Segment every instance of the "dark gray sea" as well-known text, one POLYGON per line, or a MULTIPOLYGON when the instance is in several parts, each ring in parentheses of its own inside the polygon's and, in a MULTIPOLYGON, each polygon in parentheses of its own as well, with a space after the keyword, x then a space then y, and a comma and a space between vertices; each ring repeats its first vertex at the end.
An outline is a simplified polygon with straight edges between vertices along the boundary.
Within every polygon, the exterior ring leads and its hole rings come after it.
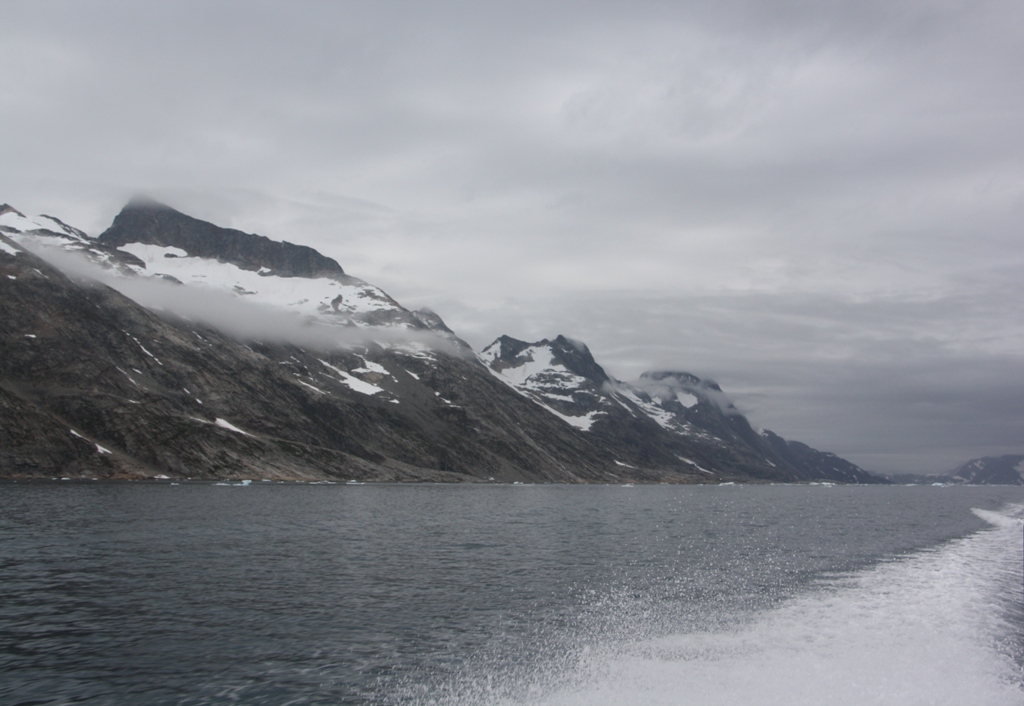
POLYGON ((0 484, 0 704, 560 704, 715 705, 1022 704, 1024 489, 1006 487, 329 485, 258 483, 247 485, 52 482, 0 484))

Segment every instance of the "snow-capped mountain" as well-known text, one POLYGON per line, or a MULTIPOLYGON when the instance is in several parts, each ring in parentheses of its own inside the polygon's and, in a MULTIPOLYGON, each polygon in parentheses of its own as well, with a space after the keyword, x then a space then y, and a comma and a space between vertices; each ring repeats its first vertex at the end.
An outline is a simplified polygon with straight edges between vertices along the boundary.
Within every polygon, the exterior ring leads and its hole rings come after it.
POLYGON ((1024 455, 1007 455, 996 457, 984 457, 971 460, 954 470, 948 477, 949 482, 960 484, 983 485, 1024 485, 1024 455))
POLYGON ((95 239, 49 215, 30 219, 7 205, 0 217, 0 232, 30 249, 56 248, 77 253, 118 276, 151 278, 239 296, 249 301, 302 315, 306 321, 329 325, 356 326, 392 326, 411 329, 428 329, 451 333, 431 311, 408 311, 380 289, 345 273, 337 262, 307 247, 213 225, 149 200, 133 200, 116 216, 112 225, 95 239))
POLYGON ((28 217, 8 206, 0 207, 0 475, 124 477, 239 477, 596 482, 632 480, 671 482, 825 479, 869 483, 871 476, 798 463, 784 440, 756 434, 715 384, 685 373, 653 372, 630 384, 610 378, 584 345, 561 336, 531 344, 503 336, 477 356, 433 312, 407 310, 380 289, 347 274, 338 263, 309 248, 213 225, 153 202, 135 201, 127 205, 105 232, 94 238, 50 216, 28 217), (358 339, 268 337, 243 332, 171 306, 140 305, 135 284, 150 282, 172 293, 162 300, 238 301, 264 312, 285 312, 307 329, 361 333, 358 339), (88 283, 66 266, 69 251, 88 261, 106 287, 88 283))
POLYGON ((326 324, 355 325, 395 325, 424 329, 423 323, 380 289, 346 274, 338 263, 309 247, 271 240, 266 237, 221 227, 193 218, 161 204, 135 200, 119 213, 112 225, 96 239, 99 243, 136 257, 143 265, 134 269, 139 276, 162 277, 190 285, 233 293, 257 303, 283 308, 326 324))
POLYGON ((723 468, 738 469, 756 478, 780 480, 828 480, 844 482, 877 482, 877 478, 833 454, 820 452, 797 442, 789 442, 770 432, 757 433, 716 383, 684 372, 664 371, 645 372, 636 382, 628 383, 611 378, 594 359, 585 344, 562 336, 530 343, 503 336, 482 350, 479 357, 496 377, 561 420, 609 445, 627 448, 642 448, 643 463, 675 464, 679 469, 717 477, 723 468))
POLYGON ((479 357, 481 361, 505 383, 567 423, 583 431, 588 431, 599 417, 609 414, 612 403, 604 387, 612 383, 601 367, 596 363, 585 345, 560 336, 552 341, 545 340, 531 344, 503 335, 482 350, 479 357))

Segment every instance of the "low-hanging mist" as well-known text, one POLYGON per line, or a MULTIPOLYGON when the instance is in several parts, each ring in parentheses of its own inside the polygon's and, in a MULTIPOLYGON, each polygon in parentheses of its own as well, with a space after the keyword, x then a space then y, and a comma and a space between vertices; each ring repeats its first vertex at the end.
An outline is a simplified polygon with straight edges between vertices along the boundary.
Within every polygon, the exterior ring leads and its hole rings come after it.
POLYGON ((118 276, 88 260, 80 254, 51 247, 32 247, 33 252, 73 278, 111 287, 141 305, 162 316, 199 322, 213 327, 238 340, 272 343, 286 343, 322 350, 357 348, 372 345, 395 346, 411 345, 456 355, 463 354, 457 345, 431 331, 419 331, 397 326, 375 326, 369 329, 354 325, 338 325, 322 323, 296 313, 251 301, 227 292, 184 285, 164 279, 118 276))

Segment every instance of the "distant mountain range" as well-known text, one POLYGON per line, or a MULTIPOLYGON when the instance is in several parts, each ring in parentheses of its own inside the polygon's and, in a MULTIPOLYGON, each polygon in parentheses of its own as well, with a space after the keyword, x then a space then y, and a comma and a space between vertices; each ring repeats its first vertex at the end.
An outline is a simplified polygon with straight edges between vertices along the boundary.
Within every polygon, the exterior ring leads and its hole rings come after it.
POLYGON ((1024 485, 1024 455, 1005 455, 996 457, 984 457, 971 460, 948 473, 932 475, 910 474, 894 474, 887 477, 890 481, 898 483, 967 485, 1024 485))
POLYGON ((530 343, 502 336, 477 354, 430 310, 407 310, 380 289, 346 273, 338 263, 310 248, 216 226, 150 201, 132 201, 101 236, 92 237, 52 216, 28 217, 9 206, 0 206, 0 477, 46 477, 546 482, 886 482, 841 458, 751 427, 716 383, 679 371, 652 371, 629 383, 610 378, 583 343, 561 336, 530 343))

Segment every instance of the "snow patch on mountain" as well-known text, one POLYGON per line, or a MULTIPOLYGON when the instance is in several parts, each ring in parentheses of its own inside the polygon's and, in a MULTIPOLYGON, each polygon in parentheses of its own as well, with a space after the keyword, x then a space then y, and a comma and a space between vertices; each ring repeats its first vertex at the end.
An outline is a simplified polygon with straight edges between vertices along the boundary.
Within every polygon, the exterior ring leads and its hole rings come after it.
POLYGON ((219 427, 243 435, 250 436, 252 435, 227 421, 221 418, 215 418, 214 424, 219 427))
POLYGON ((645 400, 630 386, 620 383, 615 390, 615 394, 620 395, 631 402, 644 413, 664 428, 670 431, 680 431, 681 424, 673 413, 660 407, 649 399, 645 400))
POLYGON ((0 212, 0 231, 10 232, 25 233, 36 231, 45 231, 75 237, 85 237, 84 233, 67 225, 52 217, 43 215, 30 218, 8 206, 0 212))
POLYGON ((135 273, 127 267, 127 260, 135 260, 129 255, 122 256, 110 249, 106 248, 82 231, 70 226, 51 216, 38 216, 29 218, 8 206, 1 206, 0 211, 0 232, 23 247, 49 260, 48 254, 54 251, 81 254, 89 263, 100 266, 104 270, 112 270, 121 275, 130 275, 135 273))
POLYGON ((286 309, 330 323, 348 323, 347 314, 363 314, 382 311, 404 311, 401 307, 382 291, 366 283, 354 284, 327 277, 284 277, 243 269, 233 264, 212 259, 191 257, 181 248, 138 243, 130 243, 117 248, 140 259, 145 266, 134 268, 137 274, 144 276, 169 276, 182 283, 224 291, 256 302, 286 309))
POLYGON ((561 413, 545 404, 538 402, 542 407, 564 421, 582 431, 589 431, 595 420, 598 415, 603 413, 599 411, 593 411, 583 415, 577 416, 572 416, 561 413))
MULTIPOLYGON (((385 392, 384 389, 370 383, 366 382, 335 366, 321 359, 320 362, 338 376, 336 380, 356 392, 367 395, 373 395, 385 392)), ((382 369, 383 371, 383 366, 376 366, 382 369)), ((388 371, 384 370, 385 374, 388 371)))
POLYGON ((711 475, 716 475, 714 472, 709 470, 702 467, 692 460, 688 458, 681 456, 677 456, 680 460, 692 466, 697 470, 703 473, 711 475))
POLYGON ((677 391, 676 396, 677 401, 684 407, 688 409, 693 407, 698 404, 699 400, 698 397, 691 392, 685 391, 677 391))

